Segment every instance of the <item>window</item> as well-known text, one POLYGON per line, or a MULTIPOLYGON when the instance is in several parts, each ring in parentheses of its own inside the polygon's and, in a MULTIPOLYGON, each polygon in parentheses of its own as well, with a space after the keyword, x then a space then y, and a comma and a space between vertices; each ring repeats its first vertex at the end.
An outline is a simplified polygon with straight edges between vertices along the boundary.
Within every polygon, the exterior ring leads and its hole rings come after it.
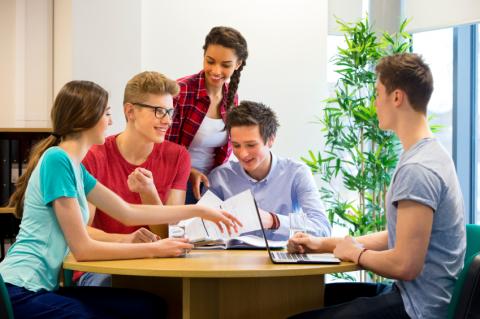
MULTIPOLYGON (((479 111, 480 105, 480 23, 477 27, 477 31, 476 33, 477 37, 476 46, 477 50, 476 55, 477 66, 476 81, 477 86, 476 93, 477 103, 476 101, 477 111, 477 139, 476 137, 477 143, 477 149, 480 144, 480 129, 479 125, 480 121, 480 109, 479 111)), ((480 224, 480 156, 477 156, 477 177, 476 181, 477 185, 476 187, 477 193, 477 205, 476 210, 475 223, 480 224)))
POLYGON ((452 142, 453 94, 453 28, 444 29, 422 32, 413 34, 413 51, 422 55, 425 60, 430 66, 434 80, 434 90, 428 108, 428 115, 432 117, 430 125, 441 125, 441 131, 434 133, 442 145, 452 154, 452 142))
POLYGON ((331 96, 334 94, 335 86, 340 76, 334 71, 338 68, 332 60, 332 58, 336 55, 338 51, 338 47, 346 47, 344 36, 329 35, 327 38, 327 75, 328 95, 331 96))

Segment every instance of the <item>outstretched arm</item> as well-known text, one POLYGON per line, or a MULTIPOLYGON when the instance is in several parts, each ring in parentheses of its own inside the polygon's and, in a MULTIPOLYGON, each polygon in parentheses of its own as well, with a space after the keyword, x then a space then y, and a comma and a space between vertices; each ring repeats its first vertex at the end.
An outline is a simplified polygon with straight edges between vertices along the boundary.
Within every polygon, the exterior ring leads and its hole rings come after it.
POLYGON ((66 239, 68 245, 75 258, 80 261, 95 260, 129 259, 136 258, 161 257, 170 257, 182 255, 184 249, 191 249, 193 246, 181 239, 166 239, 148 243, 128 244, 98 241, 91 238, 88 234, 81 217, 81 212, 79 204, 76 198, 68 197, 62 197, 53 201, 53 206, 57 219, 66 239))
POLYGON ((386 231, 381 231, 379 232, 370 234, 362 236, 356 237, 356 241, 363 245, 363 247, 370 250, 381 251, 388 249, 388 232, 386 231))
MULTIPOLYGON (((398 201, 398 205, 395 244, 391 249, 380 251, 372 250, 368 250, 363 253, 359 262, 361 266, 378 274, 389 278, 405 280, 413 280, 422 271, 430 239, 433 221, 433 209, 429 207, 413 201, 398 201)), ((342 259, 357 262, 361 249, 357 247, 348 238, 337 244, 334 253, 342 259)), ((375 242, 364 241, 367 249, 369 245, 374 246, 375 242)))
POLYGON ((230 214, 224 211, 212 209, 201 205, 181 205, 169 206, 147 205, 138 205, 128 204, 117 195, 98 182, 87 197, 88 201, 102 210, 114 218, 127 225, 136 225, 159 224, 175 222, 197 216, 213 221, 223 230, 222 224, 230 233, 240 222, 230 214))
POLYGON ((169 205, 184 205, 185 203, 186 192, 185 190, 175 189, 171 189, 169 192, 167 202, 166 204, 169 205))
POLYGON ((358 262, 364 268, 389 278, 405 280, 412 280, 420 273, 423 268, 428 247, 433 220, 433 211, 430 207, 411 201, 399 201, 396 230, 396 240, 394 248, 388 249, 388 232, 384 231, 359 237, 355 239, 350 237, 342 238, 320 238, 301 233, 297 234, 289 241, 288 246, 289 252, 334 252, 336 256, 344 260, 358 262), (364 247, 368 250, 363 252, 360 259, 358 258, 364 247))
MULTIPOLYGON (((184 205, 185 203, 185 199, 186 191, 184 190, 175 189, 171 189, 169 193, 166 205, 184 205)), ((166 224, 159 224, 155 225, 149 225, 150 230, 156 234, 163 238, 168 236, 168 225, 166 224)))
POLYGON ((143 227, 133 232, 128 234, 114 233, 108 233, 100 229, 95 228, 87 225, 87 232, 91 238, 100 241, 112 242, 129 243, 146 243, 155 241, 161 239, 158 235, 143 227))
MULTIPOLYGON (((321 253, 328 252, 333 252, 339 243, 341 243, 346 238, 336 237, 316 237, 302 233, 299 233, 289 240, 288 248, 290 252, 300 252, 298 253, 315 252, 321 253)), ((374 233, 358 237, 353 240, 353 245, 355 246, 377 251, 386 250, 388 247, 388 231, 382 231, 380 232, 374 233)))

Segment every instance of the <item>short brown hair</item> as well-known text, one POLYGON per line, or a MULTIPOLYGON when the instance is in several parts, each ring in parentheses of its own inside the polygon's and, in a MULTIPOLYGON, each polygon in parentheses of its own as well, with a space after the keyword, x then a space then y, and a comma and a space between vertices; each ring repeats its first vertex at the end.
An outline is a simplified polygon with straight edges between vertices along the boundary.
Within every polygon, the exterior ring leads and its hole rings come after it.
POLYGON ((146 71, 136 75, 127 82, 124 92, 124 99, 123 104, 127 103, 144 102, 148 98, 148 94, 162 95, 169 94, 173 96, 177 95, 179 91, 179 87, 176 81, 170 79, 160 73, 152 71, 146 71))
POLYGON ((230 133, 232 127, 245 126, 259 126, 259 130, 263 140, 266 144, 268 139, 275 136, 279 124, 275 113, 268 107, 261 103, 249 101, 242 101, 238 106, 231 109, 227 116, 226 125, 226 130, 230 133))
POLYGON ((385 57, 380 60, 375 69, 379 80, 385 87, 388 94, 397 89, 403 90, 406 94, 410 103, 415 111, 426 114, 427 110, 427 106, 433 91, 433 78, 429 66, 425 63, 420 55, 412 53, 404 53, 385 57))

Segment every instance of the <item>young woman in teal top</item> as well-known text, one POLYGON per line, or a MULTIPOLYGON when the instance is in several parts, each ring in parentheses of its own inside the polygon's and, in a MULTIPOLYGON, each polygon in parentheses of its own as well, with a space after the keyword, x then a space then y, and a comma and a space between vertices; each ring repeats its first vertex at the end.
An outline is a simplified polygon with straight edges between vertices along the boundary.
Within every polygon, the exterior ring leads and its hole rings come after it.
POLYGON ((181 239, 152 239, 151 243, 128 244, 96 241, 89 237, 86 227, 89 215, 87 200, 127 225, 162 224, 197 216, 212 220, 229 231, 236 227, 238 221, 228 213, 201 206, 164 206, 128 204, 100 183, 86 171, 81 162, 91 145, 104 143, 104 134, 111 121, 107 105, 108 93, 95 83, 84 81, 73 81, 66 84, 59 93, 52 108, 51 117, 54 133, 36 146, 32 153, 26 172, 19 180, 16 191, 12 196, 10 204, 15 206, 17 215, 22 218, 19 234, 0 266, 0 273, 6 283, 13 307, 15 318, 103 318, 156 317, 165 311, 156 297, 146 293, 123 289, 91 287, 59 288, 59 274, 63 260, 69 249, 78 261, 179 256, 186 249, 191 249, 192 245, 181 239))

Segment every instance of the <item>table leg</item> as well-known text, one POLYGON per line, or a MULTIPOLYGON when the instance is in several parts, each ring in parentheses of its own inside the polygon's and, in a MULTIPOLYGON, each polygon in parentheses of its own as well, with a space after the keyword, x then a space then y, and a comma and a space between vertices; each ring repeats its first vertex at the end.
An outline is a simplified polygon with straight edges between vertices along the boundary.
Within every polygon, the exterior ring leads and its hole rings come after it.
POLYGON ((285 318, 291 315, 323 306, 324 275, 315 276, 241 278, 170 278, 114 276, 113 282, 114 286, 135 288, 153 292, 163 297, 169 305, 170 313, 170 318, 196 319, 227 318, 231 319, 242 318, 285 318))
POLYGON ((138 276, 134 276, 112 275, 112 286, 115 287, 128 288, 137 289, 153 293, 163 298, 166 302, 168 306, 168 318, 173 319, 182 318, 182 278, 147 277, 138 276))
POLYGON ((318 276, 281 277, 271 278, 242 278, 208 279, 196 278, 184 279, 183 299, 184 303, 183 319, 218 318, 228 318, 232 319, 239 318, 282 318, 311 309, 323 307, 323 297, 324 279, 322 274, 318 276), (184 307, 188 304, 185 299, 189 299, 188 308, 184 307))

